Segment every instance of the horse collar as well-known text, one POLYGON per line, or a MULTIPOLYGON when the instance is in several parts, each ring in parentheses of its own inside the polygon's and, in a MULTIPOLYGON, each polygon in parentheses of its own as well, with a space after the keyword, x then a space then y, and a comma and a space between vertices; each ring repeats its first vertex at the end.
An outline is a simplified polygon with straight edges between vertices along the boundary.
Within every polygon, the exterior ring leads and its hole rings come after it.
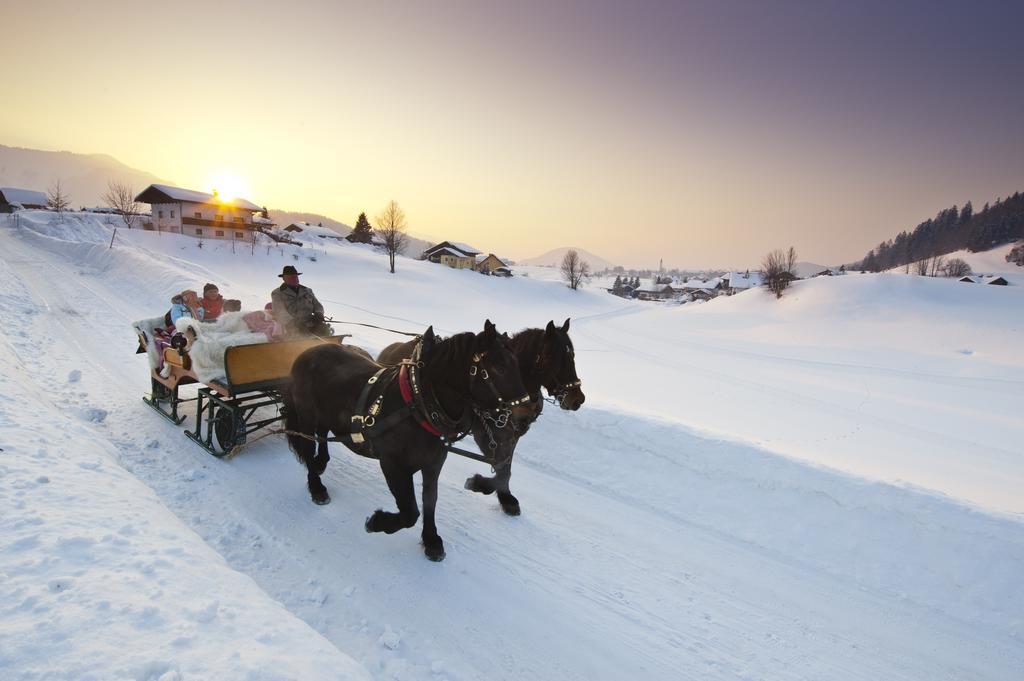
MULTIPOLYGON (((406 405, 415 411, 416 403, 414 399, 414 392, 410 377, 409 364, 402 364, 399 373, 399 385, 402 398, 406 405)), ((423 429, 435 436, 442 437, 442 433, 432 424, 428 418, 422 415, 418 415, 417 422, 423 429)), ((424 409, 419 410, 425 413, 424 409)))

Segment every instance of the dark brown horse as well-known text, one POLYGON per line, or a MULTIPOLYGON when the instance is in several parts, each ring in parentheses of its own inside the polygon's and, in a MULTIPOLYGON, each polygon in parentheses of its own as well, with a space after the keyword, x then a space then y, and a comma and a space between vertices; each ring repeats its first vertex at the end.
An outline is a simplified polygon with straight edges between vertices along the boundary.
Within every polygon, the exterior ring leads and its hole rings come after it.
MULTIPOLYGON (((550 321, 545 329, 531 328, 519 332, 510 339, 510 344, 517 359, 522 381, 531 400, 527 405, 510 409, 489 410, 477 408, 473 412, 472 433, 481 451, 493 459, 494 476, 488 477, 476 474, 464 483, 467 489, 485 494, 496 493, 504 513, 518 516, 521 512, 520 502, 509 490, 512 460, 517 443, 541 413, 543 405, 542 387, 563 409, 576 410, 586 401, 576 371, 573 345, 568 333, 570 322, 567 318, 560 328, 550 321)), ((410 357, 414 349, 414 343, 396 343, 385 348, 377 358, 380 364, 396 364, 410 357)))
POLYGON ((356 453, 379 459, 380 466, 398 508, 397 514, 378 509, 365 522, 366 531, 391 533, 414 526, 419 516, 412 476, 422 472, 423 546, 428 559, 441 561, 446 553, 434 521, 439 475, 446 458, 446 442, 468 432, 473 408, 494 410, 528 401, 516 359, 507 341, 488 320, 482 333, 463 333, 438 341, 430 327, 419 341, 411 342, 417 347, 412 360, 400 367, 384 368, 353 348, 331 344, 314 347, 296 358, 291 374, 292 383, 284 405, 290 446, 308 470, 308 488, 315 504, 327 504, 330 497, 320 478, 330 460, 326 440, 331 432, 356 453))

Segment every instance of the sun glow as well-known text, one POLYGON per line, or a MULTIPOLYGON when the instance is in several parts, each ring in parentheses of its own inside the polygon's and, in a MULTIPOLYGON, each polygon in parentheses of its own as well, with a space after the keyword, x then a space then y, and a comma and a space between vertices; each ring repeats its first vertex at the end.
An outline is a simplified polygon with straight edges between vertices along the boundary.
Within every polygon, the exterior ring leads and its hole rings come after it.
POLYGON ((249 189, 246 183, 236 174, 230 171, 222 170, 212 174, 210 182, 210 191, 216 194, 223 201, 229 201, 236 198, 249 198, 249 189))

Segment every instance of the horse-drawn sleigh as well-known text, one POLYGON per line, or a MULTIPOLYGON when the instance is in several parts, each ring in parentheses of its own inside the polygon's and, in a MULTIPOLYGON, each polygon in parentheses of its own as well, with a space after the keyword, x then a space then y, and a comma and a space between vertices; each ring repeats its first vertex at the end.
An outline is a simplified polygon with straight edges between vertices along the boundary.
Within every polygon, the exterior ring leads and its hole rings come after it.
MULTIPOLYGON (((357 454, 377 459, 398 507, 397 514, 377 509, 366 521, 366 531, 392 533, 415 524, 419 517, 412 475, 422 473, 424 518, 422 538, 426 555, 433 560, 444 559, 444 547, 433 520, 440 471, 449 452, 491 463, 495 477, 475 475, 466 481, 466 489, 489 494, 497 491, 502 508, 510 515, 519 515, 519 502, 508 489, 515 444, 541 412, 543 387, 563 409, 578 409, 583 401, 567 322, 560 328, 549 322, 547 329, 529 329, 509 338, 487 321, 481 333, 466 332, 441 340, 430 329, 410 342, 391 345, 375 360, 362 349, 342 344, 340 336, 226 346, 223 352, 223 375, 215 378, 197 370, 188 351, 196 336, 162 350, 163 371, 151 367, 152 395, 144 401, 177 425, 184 420, 178 409, 182 403, 196 401, 195 426, 185 434, 211 454, 220 457, 242 446, 253 432, 284 420, 290 448, 306 467, 309 492, 315 504, 328 504, 330 497, 320 478, 329 461, 328 442, 341 442, 357 454), (483 455, 457 448, 455 442, 472 433, 483 455), (181 398, 180 385, 201 384, 195 398, 181 398)), ((141 352, 152 352, 152 338, 138 325, 141 352)))

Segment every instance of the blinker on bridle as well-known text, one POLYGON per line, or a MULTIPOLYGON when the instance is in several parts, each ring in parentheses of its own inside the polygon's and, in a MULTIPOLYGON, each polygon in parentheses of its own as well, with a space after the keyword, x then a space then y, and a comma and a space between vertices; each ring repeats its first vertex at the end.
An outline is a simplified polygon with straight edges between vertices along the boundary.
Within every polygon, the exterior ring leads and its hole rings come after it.
POLYGON ((500 408, 510 408, 529 403, 530 399, 529 395, 525 394, 519 398, 509 400, 504 398, 500 393, 497 388, 490 380, 490 375, 486 368, 480 365, 481 360, 486 356, 487 352, 474 354, 470 365, 469 372, 471 379, 479 376, 491 390, 497 399, 500 408))

